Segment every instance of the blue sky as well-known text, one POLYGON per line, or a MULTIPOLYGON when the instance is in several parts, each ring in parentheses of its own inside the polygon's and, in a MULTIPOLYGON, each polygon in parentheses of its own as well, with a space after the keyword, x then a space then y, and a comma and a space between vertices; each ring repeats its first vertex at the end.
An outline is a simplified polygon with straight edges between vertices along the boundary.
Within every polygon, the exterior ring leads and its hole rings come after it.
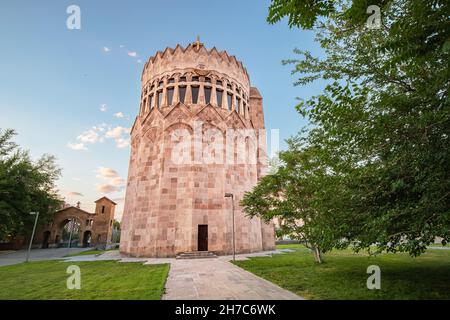
POLYGON ((216 47, 236 56, 247 68, 253 86, 257 86, 264 99, 266 127, 280 129, 281 141, 292 135, 307 123, 295 112, 296 97, 306 98, 319 93, 322 86, 293 87, 294 78, 291 74, 292 66, 282 66, 281 60, 294 57, 292 50, 296 47, 309 50, 316 54, 321 53, 310 32, 288 28, 286 20, 273 26, 266 23, 269 0, 223 1, 199 0, 145 1, 61 0, 31 1, 2 1, 0 6, 0 128, 14 128, 18 134, 15 140, 35 158, 45 153, 55 154, 64 173, 58 184, 62 196, 72 205, 80 200, 82 208, 92 212, 95 199, 105 195, 120 202, 115 216, 121 217, 124 192, 123 183, 127 176, 130 147, 126 146, 128 137, 127 129, 131 127, 139 107, 141 70, 145 61, 157 51, 180 44, 185 46, 199 36, 207 48, 216 47), (70 30, 66 28, 67 7, 74 4, 81 8, 81 30, 70 30), (76 150, 82 141, 87 149, 76 150), (106 106, 106 111, 100 111, 102 105, 106 106))

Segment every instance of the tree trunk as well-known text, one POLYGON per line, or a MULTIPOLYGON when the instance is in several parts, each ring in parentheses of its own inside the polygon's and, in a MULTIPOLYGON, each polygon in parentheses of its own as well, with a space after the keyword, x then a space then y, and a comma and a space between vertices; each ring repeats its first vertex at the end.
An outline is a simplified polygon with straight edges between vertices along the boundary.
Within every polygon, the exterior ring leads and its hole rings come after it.
POLYGON ((321 262, 322 264, 321 253, 319 247, 317 245, 313 245, 312 249, 315 261, 320 264, 321 262))

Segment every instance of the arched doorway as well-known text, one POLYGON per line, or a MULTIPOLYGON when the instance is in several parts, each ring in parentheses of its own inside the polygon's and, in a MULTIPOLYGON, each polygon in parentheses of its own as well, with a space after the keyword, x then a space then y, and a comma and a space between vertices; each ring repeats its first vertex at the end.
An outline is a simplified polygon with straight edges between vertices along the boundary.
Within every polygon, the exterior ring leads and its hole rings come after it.
POLYGON ((71 218, 64 220, 62 223, 62 233, 61 240, 62 238, 61 246, 65 247, 69 247, 69 241, 70 243, 70 247, 77 247, 80 241, 81 223, 75 218, 71 218))
POLYGON ((91 239, 92 239, 92 235, 91 231, 88 230, 84 232, 83 239, 83 247, 90 247, 91 239))
POLYGON ((43 237, 43 239, 42 248, 45 249, 49 247, 49 243, 50 235, 51 234, 50 231, 45 231, 43 237))

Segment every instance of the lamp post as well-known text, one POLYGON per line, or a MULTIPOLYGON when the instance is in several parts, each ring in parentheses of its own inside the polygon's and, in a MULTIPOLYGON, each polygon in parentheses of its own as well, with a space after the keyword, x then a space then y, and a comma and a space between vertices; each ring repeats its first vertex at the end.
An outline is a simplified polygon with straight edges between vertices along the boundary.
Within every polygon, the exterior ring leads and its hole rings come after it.
POLYGON ((231 198, 232 202, 232 239, 233 257, 233 261, 235 261, 235 230, 234 213, 234 197, 233 193, 225 193, 225 197, 227 198, 231 198))
POLYGON ((73 232, 74 224, 74 219, 70 219, 72 220, 69 220, 70 226, 70 231, 69 238, 68 249, 72 248, 71 247, 72 236, 73 232))
POLYGON ((30 212, 30 215, 36 215, 33 229, 29 245, 26 257, 26 261, 24 262, 28 262, 29 261, 29 257, 32 244, 34 236, 37 223, 38 220, 39 212, 30 212))

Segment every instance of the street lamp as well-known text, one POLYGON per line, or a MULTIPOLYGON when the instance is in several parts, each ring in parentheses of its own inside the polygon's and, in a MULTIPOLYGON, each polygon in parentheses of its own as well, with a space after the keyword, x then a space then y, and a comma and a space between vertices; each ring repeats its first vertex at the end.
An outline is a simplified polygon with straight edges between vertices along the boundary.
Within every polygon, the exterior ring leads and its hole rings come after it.
POLYGON ((34 236, 37 223, 39 214, 39 212, 30 212, 30 215, 36 215, 36 216, 33 229, 32 234, 29 245, 27 253, 26 260, 25 262, 27 262, 29 261, 29 257, 32 244, 34 236))
POLYGON ((233 261, 235 261, 235 230, 234 213, 234 195, 231 193, 225 193, 225 197, 227 198, 231 198, 232 202, 232 238, 233 256, 233 261))

